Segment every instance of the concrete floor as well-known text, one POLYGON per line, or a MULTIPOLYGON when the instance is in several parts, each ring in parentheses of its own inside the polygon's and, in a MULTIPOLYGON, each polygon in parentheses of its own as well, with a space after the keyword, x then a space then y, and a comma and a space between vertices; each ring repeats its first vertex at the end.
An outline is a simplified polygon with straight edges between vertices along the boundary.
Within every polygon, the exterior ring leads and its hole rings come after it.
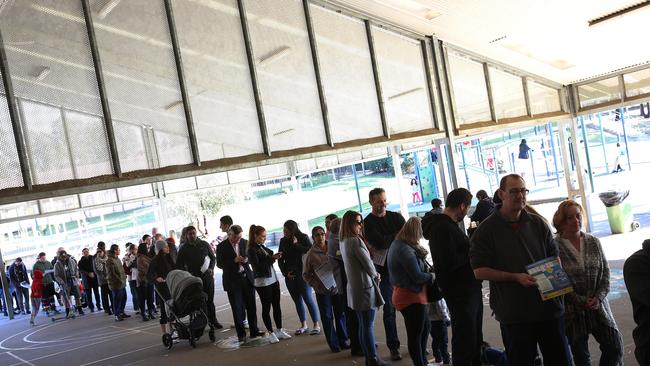
MULTIPOLYGON (((135 316, 125 321, 116 323, 113 318, 98 312, 75 319, 53 323, 39 313, 36 327, 29 327, 27 316, 19 316, 13 321, 0 317, 0 365, 8 366, 29 365, 155 365, 159 366, 180 364, 184 366, 216 364, 223 365, 240 365, 253 364, 257 366, 268 365, 360 365, 364 362, 363 358, 351 358, 348 352, 333 354, 329 350, 322 335, 317 336, 301 335, 277 344, 236 350, 225 350, 210 342, 207 335, 201 338, 196 349, 192 349, 186 341, 176 344, 170 351, 162 346, 159 326, 157 321, 142 322, 135 316)), ((634 347, 631 334, 634 327, 629 299, 622 281, 622 260, 611 261, 612 277, 611 306, 624 337, 626 365, 637 365, 633 355, 634 347)), ((219 320, 227 327, 221 331, 217 331, 217 338, 222 339, 235 335, 234 329, 228 328, 232 321, 232 315, 218 277, 217 281, 218 291, 215 299, 219 320)), ((484 339, 494 345, 501 346, 498 324, 491 317, 490 308, 486 305, 484 323, 484 339)), ((282 300, 284 327, 292 331, 299 325, 293 304, 284 287, 282 300)), ((397 314, 398 326, 404 359, 393 364, 400 365, 412 365, 407 354, 405 329, 402 316, 397 314)), ((380 315, 376 323, 376 333, 380 356, 389 358, 380 315)), ((599 356, 597 345, 591 340, 592 355, 599 356)), ((598 365, 597 358, 592 364, 598 365)), ((261 316, 258 320, 261 325, 261 316)))

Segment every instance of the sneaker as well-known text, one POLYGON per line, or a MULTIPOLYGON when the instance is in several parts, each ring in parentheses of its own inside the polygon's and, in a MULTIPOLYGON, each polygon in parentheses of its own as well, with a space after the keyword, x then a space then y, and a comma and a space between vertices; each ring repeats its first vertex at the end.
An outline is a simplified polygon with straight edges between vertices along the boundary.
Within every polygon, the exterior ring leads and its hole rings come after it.
POLYGON ((283 329, 276 329, 274 332, 278 339, 283 340, 291 339, 292 338, 290 334, 283 329))
POLYGON ((30 322, 29 322, 32 327, 33 325, 34 327, 35 323, 33 319, 30 319, 30 322))
POLYGON ((276 333, 270 332, 267 337, 269 341, 269 343, 274 344, 279 343, 279 339, 278 338, 275 334, 276 333))
POLYGON ((244 318, 243 325, 245 329, 249 329, 249 324, 247 319, 245 319, 244 318))
POLYGON ((295 335, 300 335, 308 332, 309 330, 309 328, 305 327, 301 328, 299 328, 295 330, 295 335))
POLYGON ((31 314, 31 312, 32 311, 28 310, 27 309, 26 314, 31 314))
POLYGON ((321 329, 319 328, 313 328, 309 333, 309 335, 319 335, 321 331, 321 329))
POLYGON ((390 350, 391 360, 396 361, 402 360, 402 356, 399 350, 397 349, 393 349, 395 350, 390 350))
POLYGON ((120 315, 124 318, 129 318, 132 316, 125 313, 123 313, 120 315))

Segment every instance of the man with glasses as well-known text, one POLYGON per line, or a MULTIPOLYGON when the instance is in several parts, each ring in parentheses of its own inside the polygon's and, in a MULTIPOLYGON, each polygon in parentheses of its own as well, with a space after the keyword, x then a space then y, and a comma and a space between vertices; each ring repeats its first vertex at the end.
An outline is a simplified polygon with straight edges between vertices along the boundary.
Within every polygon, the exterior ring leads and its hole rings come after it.
POLYGON ((500 326, 509 364, 525 366, 534 365, 538 344, 545 364, 557 366, 571 365, 570 353, 565 334, 564 309, 562 300, 558 298, 543 301, 537 288, 535 278, 526 272, 526 266, 543 259, 558 256, 558 250, 549 227, 541 217, 528 214, 525 209, 528 190, 522 177, 516 174, 509 174, 501 179, 498 194, 502 201, 493 215, 484 220, 471 238, 470 261, 477 279, 490 281, 490 305, 500 326))
POLYGON ((403 359, 399 350, 400 344, 396 327, 396 322, 395 309, 392 303, 392 297, 393 289, 390 283, 388 268, 386 261, 388 250, 396 235, 405 223, 404 217, 399 213, 386 210, 387 200, 385 190, 381 188, 374 188, 369 193, 369 201, 372 207, 371 213, 366 216, 363 222, 364 235, 371 247, 371 252, 377 271, 381 277, 381 281, 379 285, 382 296, 385 302, 383 306, 383 319, 388 348, 391 354, 391 359, 395 361, 403 359))

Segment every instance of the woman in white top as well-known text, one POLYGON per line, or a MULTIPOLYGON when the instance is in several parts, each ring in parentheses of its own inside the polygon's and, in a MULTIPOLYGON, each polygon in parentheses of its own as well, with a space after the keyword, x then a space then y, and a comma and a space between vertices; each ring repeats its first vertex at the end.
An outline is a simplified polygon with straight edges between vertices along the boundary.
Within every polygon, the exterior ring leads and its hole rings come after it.
POLYGON ((274 254, 272 250, 264 246, 266 239, 266 231, 264 227, 255 225, 251 225, 249 231, 249 238, 247 251, 248 257, 254 273, 254 286, 260 298, 262 306, 262 317, 269 334, 270 343, 276 343, 281 339, 290 339, 291 337, 282 327, 282 317, 280 301, 280 286, 273 265, 277 259, 283 256, 281 252, 274 254), (276 326, 275 332, 273 328, 270 314, 271 306, 273 309, 273 316, 276 326))

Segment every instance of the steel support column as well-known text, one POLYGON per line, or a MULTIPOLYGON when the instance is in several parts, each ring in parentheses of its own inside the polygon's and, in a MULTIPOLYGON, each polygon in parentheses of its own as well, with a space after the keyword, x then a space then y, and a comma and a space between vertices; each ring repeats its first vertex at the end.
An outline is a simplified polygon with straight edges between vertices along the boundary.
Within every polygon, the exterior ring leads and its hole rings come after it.
POLYGON ((494 99, 491 83, 489 68, 488 64, 484 62, 482 65, 483 67, 484 76, 487 93, 489 105, 491 120, 495 122, 499 122, 498 121, 495 108, 494 99))
POLYGON ((530 100, 529 90, 528 85, 527 77, 523 76, 525 77, 522 77, 522 85, 524 94, 524 98, 526 109, 527 116, 528 116, 532 118, 533 116, 530 100))
MULTIPOLYGON (((595 192, 593 174, 590 156, 587 136, 584 121, 584 117, 578 117, 580 122, 583 142, 585 150, 585 157, 587 161, 587 165, 590 184, 591 189, 592 193, 595 192)), ((578 159, 579 161, 579 154, 578 159)))
POLYGON ((104 121, 109 150, 114 173, 118 177, 122 177, 122 172, 116 140, 106 88, 100 54, 98 49, 94 26, 90 7, 89 0, 81 0, 90 49, 97 83, 98 90, 104 121))
POLYGON ((423 66, 425 70, 425 75, 427 86, 427 90, 429 99, 429 103, 431 114, 433 118, 434 127, 440 129, 441 123, 438 118, 436 111, 435 95, 434 85, 431 70, 431 65, 429 55, 429 51, 427 45, 427 41, 421 39, 420 43, 421 47, 421 51, 423 59, 423 66))
POLYGON ((383 133, 386 138, 390 138, 390 132, 385 111, 385 107, 382 87, 374 43, 374 39, 372 30, 372 26, 369 20, 364 20, 366 32, 371 60, 372 67, 380 115, 382 126, 383 133))

